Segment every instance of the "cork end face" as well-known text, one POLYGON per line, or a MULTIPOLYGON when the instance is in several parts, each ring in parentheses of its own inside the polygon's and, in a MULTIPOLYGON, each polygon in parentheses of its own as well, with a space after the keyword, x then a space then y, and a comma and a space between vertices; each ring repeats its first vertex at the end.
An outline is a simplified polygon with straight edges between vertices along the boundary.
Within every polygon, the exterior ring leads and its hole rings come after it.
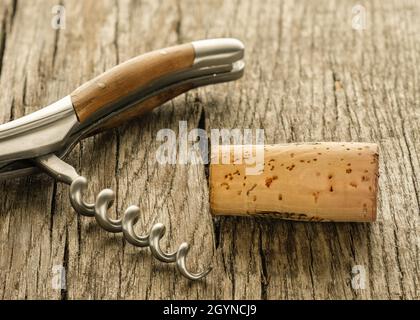
POLYGON ((372 161, 375 165, 374 176, 373 188, 372 201, 372 209, 371 220, 368 222, 376 222, 377 218, 377 204, 379 188, 379 146, 376 144, 373 145, 374 153, 374 157, 372 161))

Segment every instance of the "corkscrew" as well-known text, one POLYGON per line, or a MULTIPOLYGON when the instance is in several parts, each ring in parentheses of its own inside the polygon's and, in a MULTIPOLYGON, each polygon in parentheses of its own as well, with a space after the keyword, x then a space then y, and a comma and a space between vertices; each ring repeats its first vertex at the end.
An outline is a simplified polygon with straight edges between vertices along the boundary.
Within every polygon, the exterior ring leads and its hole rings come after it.
POLYGON ((121 233, 126 241, 134 246, 143 248, 148 247, 155 258, 165 263, 174 263, 181 274, 192 281, 200 279, 209 274, 211 267, 197 273, 190 272, 186 267, 186 258, 190 247, 188 243, 182 243, 175 252, 165 252, 160 245, 160 240, 165 236, 165 226, 157 222, 146 235, 138 235, 134 228, 139 219, 140 209, 131 205, 118 220, 110 218, 108 212, 116 197, 111 189, 103 189, 90 204, 83 198, 88 182, 86 178, 79 175, 75 169, 63 160, 80 140, 107 129, 115 127, 126 121, 138 116, 191 89, 207 85, 236 80, 243 76, 244 64, 242 60, 244 53, 243 43, 235 39, 214 39, 198 41, 150 52, 132 59, 117 66, 81 86, 68 96, 38 111, 0 126, 0 178, 6 179, 14 177, 45 172, 57 180, 70 185, 70 202, 75 211, 81 215, 94 218, 101 228, 111 233, 121 233))

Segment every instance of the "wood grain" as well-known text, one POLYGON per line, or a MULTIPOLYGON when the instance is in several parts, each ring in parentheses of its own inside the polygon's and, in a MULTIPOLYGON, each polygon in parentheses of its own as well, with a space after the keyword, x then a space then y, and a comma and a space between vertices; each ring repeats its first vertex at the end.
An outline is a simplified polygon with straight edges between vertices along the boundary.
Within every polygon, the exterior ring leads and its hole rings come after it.
POLYGON ((180 45, 161 49, 146 53, 124 62, 114 67, 81 86, 71 93, 71 97, 78 119, 82 123, 93 114, 99 110, 124 99, 135 93, 141 88, 148 86, 163 76, 181 71, 192 66, 195 56, 194 47, 190 44, 184 44, 180 45))
POLYGON ((325 143, 270 145, 261 146, 259 150, 255 146, 224 146, 214 152, 210 169, 209 187, 211 212, 216 215, 228 215, 273 217, 291 220, 303 221, 372 222, 376 220, 378 167, 378 148, 377 144, 355 143, 325 143), (262 159, 258 160, 258 151, 262 159))
POLYGON ((3 123, 34 111, 70 93, 77 86, 123 61, 154 49, 205 38, 236 37, 245 43, 247 68, 243 79, 237 82, 198 89, 167 103, 139 120, 83 141, 66 160, 91 181, 87 193, 93 196, 106 186, 114 189, 118 197, 112 213, 115 217, 133 203, 142 208, 138 231, 144 232, 156 221, 168 226, 162 244, 171 250, 184 241, 192 243, 187 264, 193 271, 212 262, 214 269, 205 281, 191 283, 181 277, 173 267, 154 261, 147 250, 136 249, 122 241, 120 236, 106 234, 90 219, 77 216, 70 206, 67 187, 41 175, 0 182, 0 299, 74 299, 78 298, 149 299, 188 298, 231 299, 420 299, 419 233, 420 147, 419 124, 420 6, 417 1, 393 0, 361 2, 367 9, 367 30, 355 31, 351 26, 353 1, 255 1, 129 1, 61 1, 67 10, 66 29, 51 29, 51 8, 58 2, 43 0, 37 2, 0 0, 1 76, 0 119, 3 123), (229 217, 211 218, 206 170, 200 165, 157 165, 155 157, 160 144, 155 138, 160 129, 169 128, 177 131, 180 120, 188 121, 188 128, 265 128, 266 144, 324 141, 357 141, 378 143, 381 154, 377 222, 372 224, 333 224, 293 222, 279 220, 229 217), (55 290, 51 284, 56 264, 66 267, 67 289, 55 290), (354 289, 351 282, 354 266, 363 266, 366 272, 366 289, 354 289))
POLYGON ((109 119, 105 121, 93 131, 88 134, 91 136, 110 129, 116 128, 121 125, 134 120, 142 116, 151 111, 155 108, 176 97, 183 93, 187 92, 193 88, 193 84, 184 84, 177 87, 172 88, 154 96, 122 112, 116 116, 109 119))

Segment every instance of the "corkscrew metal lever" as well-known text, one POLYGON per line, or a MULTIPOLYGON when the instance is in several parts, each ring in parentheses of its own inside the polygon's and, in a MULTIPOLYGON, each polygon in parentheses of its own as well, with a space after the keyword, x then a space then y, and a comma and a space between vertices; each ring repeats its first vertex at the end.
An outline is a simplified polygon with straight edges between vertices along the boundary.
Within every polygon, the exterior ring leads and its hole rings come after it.
POLYGON ((120 219, 111 219, 107 214, 115 198, 112 190, 106 189, 100 192, 93 203, 89 203, 84 200, 83 193, 87 186, 87 179, 79 175, 73 167, 62 161, 79 141, 106 129, 113 128, 156 107, 181 94, 197 87, 236 80, 242 77, 244 69, 244 46, 239 40, 226 38, 203 40, 154 51, 138 56, 119 65, 81 86, 64 98, 38 111, 0 126, 0 179, 7 179, 42 172, 46 172, 56 179, 70 185, 70 200, 73 207, 79 214, 94 218, 103 229, 112 233, 122 233, 127 242, 138 247, 149 247, 153 256, 163 262, 169 263, 174 262, 182 275, 192 280, 200 279, 208 274, 211 268, 199 273, 192 273, 186 269, 186 257, 190 246, 186 243, 182 243, 177 251, 166 254, 161 248, 159 242, 165 233, 165 226, 159 223, 155 224, 147 235, 139 235, 134 232, 134 226, 138 220, 140 209, 135 206, 129 207, 120 219))

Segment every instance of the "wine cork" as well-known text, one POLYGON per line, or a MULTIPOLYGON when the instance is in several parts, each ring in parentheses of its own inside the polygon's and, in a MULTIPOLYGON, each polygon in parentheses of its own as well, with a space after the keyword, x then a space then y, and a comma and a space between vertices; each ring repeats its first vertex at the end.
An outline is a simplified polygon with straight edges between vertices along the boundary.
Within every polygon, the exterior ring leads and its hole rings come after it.
MULTIPOLYGON (((376 220, 376 203, 378 188, 378 145, 369 143, 345 143, 323 142, 316 143, 277 145, 268 145, 261 147, 263 154, 261 168, 257 173, 249 174, 249 164, 245 163, 250 154, 244 156, 241 164, 233 146, 221 146, 212 161, 218 157, 217 163, 212 162, 210 166, 210 196, 211 212, 215 215, 244 215, 273 216, 285 219, 309 221, 340 221, 371 222, 376 220), (230 158, 230 164, 221 163, 223 153, 228 154, 230 158)), ((255 146, 251 146, 252 154, 257 151, 255 146)))

